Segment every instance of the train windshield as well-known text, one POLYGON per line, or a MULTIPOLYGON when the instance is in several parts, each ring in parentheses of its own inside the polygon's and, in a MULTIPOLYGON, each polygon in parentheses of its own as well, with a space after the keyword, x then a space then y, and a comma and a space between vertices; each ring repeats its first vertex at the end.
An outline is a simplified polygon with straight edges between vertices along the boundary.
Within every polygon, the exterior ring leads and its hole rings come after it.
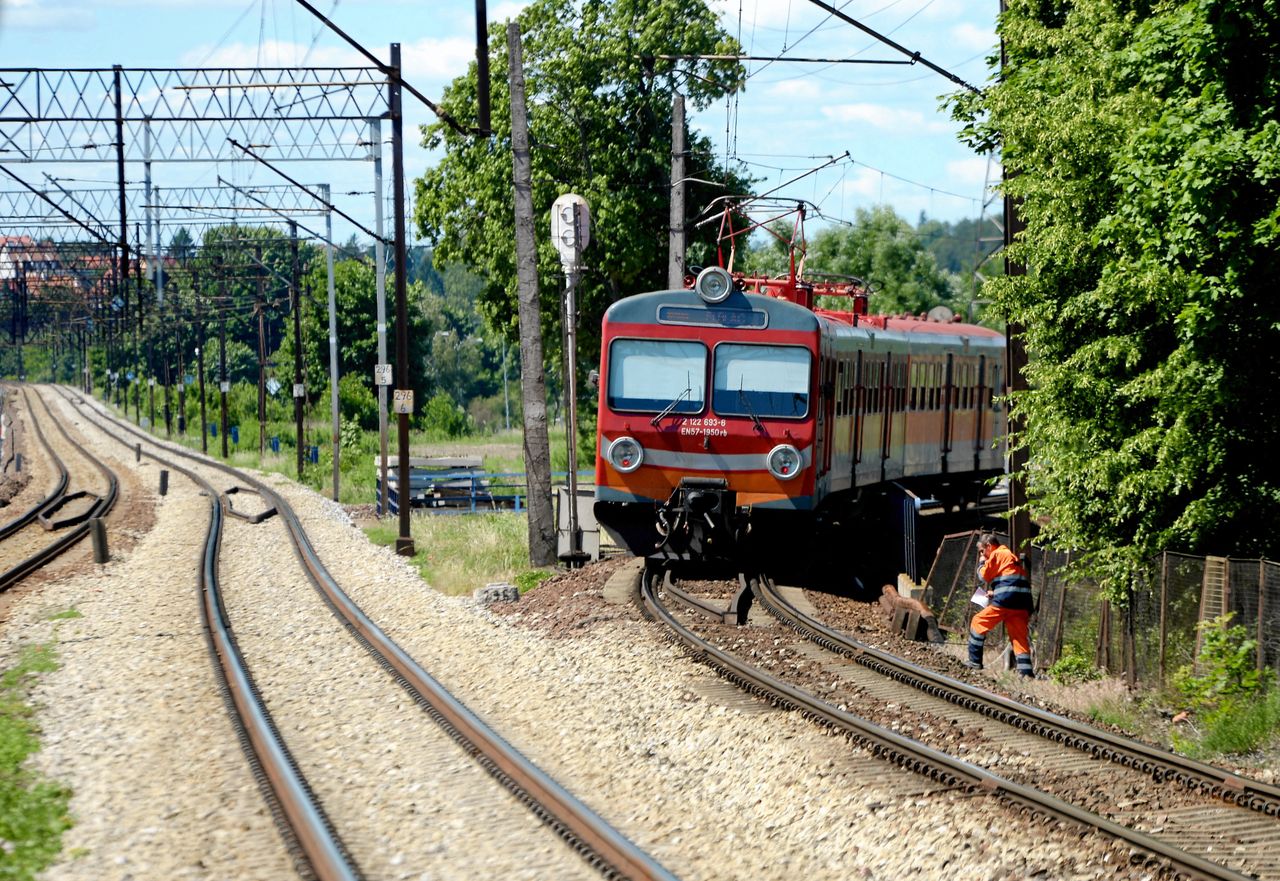
POLYGON ((811 353, 803 347, 723 343, 716 347, 712 406, 719 415, 741 415, 753 417, 800 418, 807 415, 809 402, 811 353))
POLYGON ((706 395, 705 385, 707 350, 703 344, 697 342, 662 340, 616 339, 610 347, 607 393, 608 406, 615 410, 688 414, 702 412, 706 395))

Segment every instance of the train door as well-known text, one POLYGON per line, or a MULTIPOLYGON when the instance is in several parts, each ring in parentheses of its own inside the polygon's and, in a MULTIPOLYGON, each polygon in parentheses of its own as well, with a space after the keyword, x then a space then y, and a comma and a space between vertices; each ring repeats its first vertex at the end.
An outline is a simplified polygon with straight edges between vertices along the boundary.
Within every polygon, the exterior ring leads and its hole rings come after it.
POLYGON ((947 353, 945 362, 943 382, 943 407, 941 449, 941 470, 943 474, 949 472, 948 463, 949 457, 952 447, 952 422, 954 410, 954 357, 953 353, 947 353))
POLYGON ((980 355, 978 360, 977 373, 973 392, 974 426, 973 447, 974 471, 981 470, 980 458, 983 447, 984 427, 989 407, 984 391, 986 384, 986 355, 980 355))
POLYGON ((862 461, 863 431, 865 402, 863 352, 860 348, 856 354, 854 366, 854 400, 853 457, 855 477, 854 482, 856 482, 857 465, 862 461))
POLYGON ((827 370, 831 364, 826 347, 827 339, 818 339, 818 369, 813 372, 818 386, 816 395, 813 400, 819 402, 814 417, 814 440, 813 463, 819 477, 827 473, 827 449, 828 445, 827 426, 832 423, 827 417, 827 370))
POLYGON ((893 410, 892 379, 893 356, 890 352, 886 354, 881 373, 881 387, 879 395, 882 415, 881 436, 881 481, 887 480, 888 475, 888 464, 891 457, 892 443, 893 410))
POLYGON ((822 390, 822 412, 826 423, 819 428, 823 435, 823 463, 822 470, 825 475, 831 472, 832 455, 834 440, 835 409, 836 393, 836 362, 835 353, 829 349, 824 367, 824 384, 822 390))

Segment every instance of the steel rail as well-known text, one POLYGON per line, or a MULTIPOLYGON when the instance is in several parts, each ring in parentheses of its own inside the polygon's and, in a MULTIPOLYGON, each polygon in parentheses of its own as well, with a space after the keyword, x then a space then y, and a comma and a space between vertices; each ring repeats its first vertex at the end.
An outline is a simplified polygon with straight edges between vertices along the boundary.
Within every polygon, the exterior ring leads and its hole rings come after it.
MULTIPOLYGON (((210 515, 196 581, 201 597, 200 611, 208 648, 232 720, 258 783, 268 796, 269 805, 301 875, 321 881, 353 881, 362 877, 289 751, 257 689, 237 644, 222 600, 218 564, 224 518, 220 492, 200 474, 145 448, 140 454, 187 477, 200 488, 209 499, 210 515)), ((132 451, 135 447, 86 412, 86 417, 105 434, 132 451)), ((83 400, 58 387, 58 391, 73 404, 83 400)))
POLYGON ((0 593, 8 589, 31 573, 43 567, 76 544, 91 530, 91 519, 105 517, 113 508, 118 495, 118 482, 116 475, 79 443, 72 439, 60 422, 55 418, 38 392, 34 395, 41 403, 50 419, 65 439, 98 469, 108 482, 108 491, 106 495, 97 499, 83 521, 35 554, 0 574, 0 593))
POLYGON ((756 596, 772 615, 817 644, 890 678, 991 718, 1148 774, 1159 783, 1168 780, 1270 816, 1280 816, 1280 787, 1232 773, 1159 748, 1093 728, 1087 724, 1003 697, 909 662, 828 627, 790 605, 770 579, 761 579, 756 586, 756 596))
POLYGON ((224 464, 167 445, 127 423, 107 417, 128 432, 183 457, 217 469, 249 484, 277 509, 293 539, 294 549, 315 587, 352 634, 433 719, 493 776, 608 877, 638 881, 673 881, 677 878, 534 764, 443 687, 380 628, 348 597, 322 563, 291 506, 268 485, 224 464))
POLYGON ((32 425, 41 444, 52 460, 58 473, 58 479, 53 491, 35 504, 18 517, 0 527, 0 541, 17 532, 36 519, 41 512, 55 504, 65 495, 69 480, 69 474, 62 460, 53 449, 44 433, 39 420, 32 408, 25 388, 21 388, 21 392, 31 418, 32 425))
POLYGON ((730 655, 683 626, 658 598, 656 570, 647 570, 637 575, 644 609, 649 616, 665 625, 669 634, 696 657, 739 685, 781 706, 798 711, 810 719, 837 730, 868 747, 876 755, 945 784, 994 795, 1001 800, 1044 816, 1073 823, 1107 834, 1168 863, 1188 876, 1209 881, 1244 881, 1248 876, 1214 863, 1027 786, 1018 784, 841 710, 730 655))

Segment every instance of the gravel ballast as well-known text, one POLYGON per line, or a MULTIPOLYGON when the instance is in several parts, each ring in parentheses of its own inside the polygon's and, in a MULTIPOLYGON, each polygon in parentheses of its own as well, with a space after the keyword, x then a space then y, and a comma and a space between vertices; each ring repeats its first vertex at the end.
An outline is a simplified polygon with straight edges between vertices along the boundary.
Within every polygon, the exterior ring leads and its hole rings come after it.
MULTIPOLYGON (((898 772, 799 717, 743 701, 718 700, 715 676, 659 637, 656 628, 592 595, 563 604, 577 620, 541 628, 429 589, 402 557, 370 545, 338 506, 276 474, 264 478, 292 503, 329 570, 355 601, 416 660, 511 742, 681 878, 890 878, 911 874, 952 879, 1144 877, 1153 874, 1129 865, 1125 850, 1064 827, 1017 816, 988 799, 939 789, 925 778, 898 772)), ((202 531, 208 501, 177 478, 157 507, 155 527, 109 564, 44 586, 24 599, 3 624, 5 648, 57 638, 63 668, 42 678, 36 697, 46 746, 36 759, 42 770, 73 788, 76 822, 48 879, 295 877, 224 716, 200 632, 194 580, 196 526, 202 531), (73 607, 84 617, 53 622, 48 615, 73 607)), ((330 814, 384 843, 369 876, 426 879, 498 877, 510 862, 481 863, 479 853, 513 848, 506 825, 494 825, 491 801, 427 807, 418 826, 378 828, 407 794, 427 799, 450 778, 472 779, 409 717, 418 712, 395 687, 354 699, 349 713, 379 719, 388 778, 369 791, 325 783, 330 814), (398 843, 401 834, 432 842, 420 851, 398 843), (410 744, 393 738, 410 730, 410 744)), ((320 767, 326 747, 333 763, 353 746, 349 717, 315 712, 316 698, 283 669, 270 671, 269 699, 276 708, 299 705, 282 728, 305 726, 320 767)), ((333 673, 320 678, 320 691, 344 691, 347 673, 364 680, 362 649, 339 649, 322 634, 342 630, 312 607, 289 625, 316 639, 333 673)), ((269 635, 279 598, 242 596, 233 600, 247 630, 269 635)), ((234 564, 260 568, 293 552, 272 543, 274 550, 234 564)), ((134 466, 130 452, 114 467, 139 470, 151 486, 156 465, 134 466)), ((545 865, 531 877, 561 877, 545 865)), ((100 450, 125 449, 103 440, 100 450)))

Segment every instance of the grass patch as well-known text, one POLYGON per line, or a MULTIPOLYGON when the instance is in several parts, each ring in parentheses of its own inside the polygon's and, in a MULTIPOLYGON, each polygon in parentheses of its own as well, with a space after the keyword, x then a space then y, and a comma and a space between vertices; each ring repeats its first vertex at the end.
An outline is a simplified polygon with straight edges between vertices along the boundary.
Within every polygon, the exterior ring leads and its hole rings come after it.
POLYGON ((33 676, 57 669, 55 652, 50 645, 24 647, 15 665, 0 674, 0 877, 11 879, 32 879, 53 861, 61 849, 62 833, 72 825, 67 809, 71 793, 65 787, 45 779, 25 766, 26 758, 39 749, 38 733, 27 697, 33 676))
MULTIPOLYGON (((469 594, 477 588, 493 582, 520 583, 520 579, 528 579, 527 516, 523 514, 497 513, 458 515, 414 515, 409 522, 415 548, 414 563, 424 580, 440 592, 451 595, 469 594)), ((399 534, 398 522, 388 521, 365 528, 366 535, 376 544, 393 546, 399 534)))
POLYGON ((1103 699, 1089 706, 1088 715, 1092 722, 1104 725, 1110 725, 1132 734, 1137 734, 1145 727, 1142 720, 1140 710, 1131 700, 1121 697, 1103 699))
POLYGON ((76 608, 71 608, 67 610, 50 615, 48 619, 52 621, 61 620, 74 619, 84 617, 76 608))
POLYGON ((1180 751, 1195 759, 1212 759, 1229 755, 1242 756, 1269 745, 1280 743, 1280 689, 1273 689, 1260 696, 1224 701, 1211 711, 1204 713, 1198 726, 1192 726, 1192 736, 1174 734, 1174 745, 1180 751))

